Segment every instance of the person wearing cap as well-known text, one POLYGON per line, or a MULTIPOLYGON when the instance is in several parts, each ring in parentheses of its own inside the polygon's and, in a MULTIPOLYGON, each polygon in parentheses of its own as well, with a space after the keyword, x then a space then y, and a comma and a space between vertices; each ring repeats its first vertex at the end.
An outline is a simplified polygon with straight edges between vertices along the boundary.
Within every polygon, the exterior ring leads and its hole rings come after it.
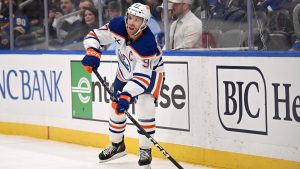
MULTIPOLYGON (((160 13, 160 16, 163 21, 164 10, 163 12, 163 9, 164 7, 163 2, 161 5, 156 7, 157 12, 160 13)), ((168 3, 168 12, 169 20, 172 20, 172 14, 171 16, 172 6, 173 4, 172 3, 168 3)))
POLYGON ((191 0, 169 0, 169 2, 173 4, 172 7, 172 17, 177 19, 171 24, 170 31, 170 48, 173 50, 187 49, 191 49, 200 48, 201 44, 202 25, 202 21, 194 15, 191 11, 191 4, 194 2, 191 0))

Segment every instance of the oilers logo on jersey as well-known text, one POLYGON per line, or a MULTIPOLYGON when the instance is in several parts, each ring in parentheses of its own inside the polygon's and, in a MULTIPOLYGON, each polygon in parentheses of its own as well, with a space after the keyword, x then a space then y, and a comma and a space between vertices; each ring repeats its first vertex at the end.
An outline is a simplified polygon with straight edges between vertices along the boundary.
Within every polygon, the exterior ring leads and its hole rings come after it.
POLYGON ((131 70, 131 66, 130 59, 126 57, 126 55, 121 53, 121 50, 118 49, 118 56, 119 60, 121 63, 130 74, 131 70))

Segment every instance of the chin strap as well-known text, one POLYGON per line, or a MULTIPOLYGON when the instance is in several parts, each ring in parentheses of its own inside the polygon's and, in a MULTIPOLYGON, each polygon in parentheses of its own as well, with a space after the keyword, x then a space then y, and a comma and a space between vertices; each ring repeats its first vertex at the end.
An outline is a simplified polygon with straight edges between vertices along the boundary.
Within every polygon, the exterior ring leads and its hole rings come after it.
MULTIPOLYGON (((147 27, 147 23, 148 21, 144 18, 143 17, 143 22, 138 30, 134 35, 129 35, 132 36, 134 38, 142 31, 147 27)), ((128 33, 128 29, 127 16, 127 12, 125 15, 125 22, 126 30, 128 33)))

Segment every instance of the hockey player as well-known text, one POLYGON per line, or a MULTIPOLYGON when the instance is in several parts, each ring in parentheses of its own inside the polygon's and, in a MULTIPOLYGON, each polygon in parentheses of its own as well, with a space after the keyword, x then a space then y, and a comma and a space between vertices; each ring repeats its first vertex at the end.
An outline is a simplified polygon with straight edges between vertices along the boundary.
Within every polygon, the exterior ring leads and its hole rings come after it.
MULTIPOLYGON (((164 79, 163 74, 163 63, 161 50, 157 46, 154 35, 148 27, 147 23, 150 17, 150 10, 148 6, 139 3, 135 3, 129 7, 124 17, 120 16, 112 19, 109 23, 98 29, 95 29, 89 32, 84 41, 84 46, 86 50, 86 54, 82 61, 83 65, 90 74, 93 68, 98 68, 100 64, 101 52, 100 50, 102 45, 108 45, 114 42, 116 43, 116 52, 118 59, 118 67, 116 73, 116 77, 112 87, 113 94, 119 99, 117 103, 112 101, 112 106, 114 110, 109 113, 109 137, 112 144, 102 151, 99 155, 100 162, 106 162, 126 155, 124 140, 124 133, 126 125, 126 116, 123 112, 128 110, 131 103, 136 100, 136 110, 138 117, 138 121, 143 128, 153 137, 156 129, 155 120, 155 102, 159 95, 162 84, 164 79)), ((139 159, 138 164, 144 168, 149 168, 152 160, 151 149, 152 143, 143 135, 141 131, 138 131, 139 135, 139 159)))

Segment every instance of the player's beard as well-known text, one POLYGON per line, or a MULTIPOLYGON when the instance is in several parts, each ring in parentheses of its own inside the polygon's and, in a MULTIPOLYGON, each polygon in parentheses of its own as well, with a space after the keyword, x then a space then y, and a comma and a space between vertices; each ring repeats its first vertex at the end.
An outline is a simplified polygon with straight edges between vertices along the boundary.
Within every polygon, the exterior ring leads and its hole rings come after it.
POLYGON ((140 28, 136 28, 134 27, 128 26, 127 31, 127 32, 130 36, 134 36, 137 32, 139 29, 140 28))

